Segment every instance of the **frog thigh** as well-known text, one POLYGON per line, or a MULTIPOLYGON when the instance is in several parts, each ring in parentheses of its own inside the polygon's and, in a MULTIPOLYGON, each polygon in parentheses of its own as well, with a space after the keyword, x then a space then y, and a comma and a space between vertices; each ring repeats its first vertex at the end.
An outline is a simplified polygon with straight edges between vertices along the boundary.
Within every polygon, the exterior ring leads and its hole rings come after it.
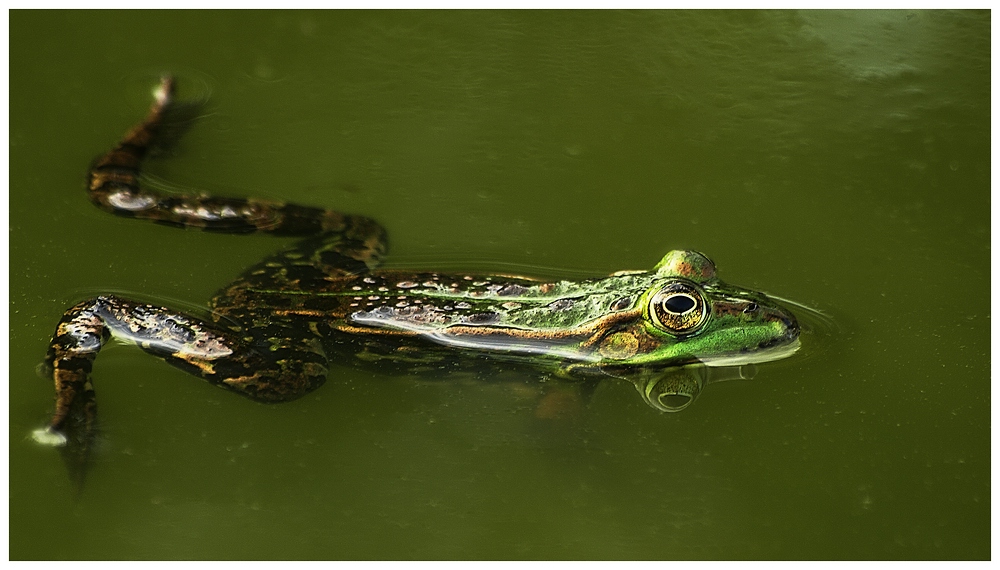
POLYGON ((337 233, 329 233, 305 239, 284 250, 279 251, 245 271, 240 277, 217 293, 210 303, 211 310, 225 313, 247 313, 260 299, 260 293, 288 291, 305 292, 316 292, 330 289, 338 279, 366 273, 378 265, 385 250, 385 238, 381 227, 371 221, 372 227, 360 228, 354 236, 337 233))
POLYGON ((112 337, 136 344, 144 350, 190 373, 259 401, 284 401, 300 397, 325 382, 327 359, 318 338, 309 331, 298 332, 292 327, 273 327, 245 336, 238 335, 239 323, 232 323, 228 328, 162 307, 137 302, 114 296, 101 296, 78 304, 65 313, 54 334, 46 360, 52 372, 56 390, 56 411, 49 428, 58 432, 74 408, 80 408, 73 403, 76 398, 94 400, 90 374, 93 362, 104 343, 112 337))

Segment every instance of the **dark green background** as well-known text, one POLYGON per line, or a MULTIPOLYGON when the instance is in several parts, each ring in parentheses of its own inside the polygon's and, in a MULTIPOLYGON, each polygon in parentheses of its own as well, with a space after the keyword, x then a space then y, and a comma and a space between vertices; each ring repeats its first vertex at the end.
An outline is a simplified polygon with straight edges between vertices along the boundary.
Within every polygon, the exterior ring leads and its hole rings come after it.
POLYGON ((988 558, 990 554, 990 16, 988 12, 13 12, 10 22, 10 557, 24 558, 754 558, 988 558), (256 404, 196 381, 132 348, 108 347, 94 367, 104 436, 86 488, 77 501, 57 453, 27 438, 52 410, 52 385, 35 375, 55 324, 66 307, 98 293, 123 293, 181 308, 200 305, 243 268, 289 242, 261 237, 205 235, 114 218, 89 206, 82 188, 87 165, 144 113, 159 72, 178 73, 183 96, 210 96, 208 112, 169 160, 152 164, 150 174, 176 185, 224 194, 273 197, 371 215, 391 230, 392 265, 484 269, 562 276, 651 267, 670 248, 698 248, 717 261, 722 279, 807 303, 832 315, 838 329, 806 336, 800 356, 763 367, 755 380, 713 385, 684 413, 663 416, 646 407, 630 385, 608 382, 599 388, 582 418, 552 425, 534 418, 532 401, 495 385, 432 383, 336 367, 323 390, 281 407, 256 404))

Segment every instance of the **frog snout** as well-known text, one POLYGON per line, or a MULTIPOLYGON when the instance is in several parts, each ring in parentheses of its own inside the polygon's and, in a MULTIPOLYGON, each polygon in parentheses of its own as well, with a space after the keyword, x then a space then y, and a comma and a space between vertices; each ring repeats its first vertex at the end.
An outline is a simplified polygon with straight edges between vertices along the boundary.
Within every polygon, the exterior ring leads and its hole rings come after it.
POLYGON ((786 330, 785 336, 790 340, 797 338, 800 333, 800 327, 795 317, 791 315, 786 315, 781 318, 786 330))

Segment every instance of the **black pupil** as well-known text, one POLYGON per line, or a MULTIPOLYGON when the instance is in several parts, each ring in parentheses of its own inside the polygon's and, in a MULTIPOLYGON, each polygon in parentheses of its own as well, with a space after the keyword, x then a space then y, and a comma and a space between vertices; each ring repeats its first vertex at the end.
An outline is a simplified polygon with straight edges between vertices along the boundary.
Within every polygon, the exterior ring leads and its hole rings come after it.
POLYGON ((668 311, 675 314, 682 314, 692 309, 695 305, 695 301, 690 297, 686 295, 674 295, 665 300, 663 304, 664 308, 668 311))

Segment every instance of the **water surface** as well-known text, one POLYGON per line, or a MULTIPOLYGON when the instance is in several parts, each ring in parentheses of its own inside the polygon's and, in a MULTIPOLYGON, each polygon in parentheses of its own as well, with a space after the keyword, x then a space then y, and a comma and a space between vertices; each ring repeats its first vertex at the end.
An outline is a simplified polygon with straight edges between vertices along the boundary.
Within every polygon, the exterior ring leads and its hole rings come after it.
POLYGON ((988 12, 39 12, 13 11, 10 20, 10 558, 525 558, 746 559, 883 558, 982 559, 990 557, 989 239, 990 235, 990 16, 988 12), (114 218, 89 206, 81 184, 88 164, 144 113, 156 76, 165 70, 179 74, 183 96, 209 96, 208 111, 171 157, 152 166, 149 173, 178 186, 321 205, 374 216, 389 229, 393 266, 521 270, 546 277, 651 267, 670 248, 697 248, 717 261, 722 279, 806 303, 833 316, 837 329, 804 337, 801 355, 761 367, 756 379, 712 385, 684 412, 665 416, 646 407, 628 383, 604 383, 581 416, 564 422, 539 421, 530 398, 494 385, 416 382, 411 378, 336 366, 324 388, 295 403, 265 407, 213 388, 134 349, 109 346, 94 366, 103 433, 94 469, 77 499, 56 453, 27 440, 52 410, 52 386, 34 373, 63 310, 98 293, 124 293, 181 308, 201 305, 245 267, 289 242, 259 237, 205 235, 114 218))

